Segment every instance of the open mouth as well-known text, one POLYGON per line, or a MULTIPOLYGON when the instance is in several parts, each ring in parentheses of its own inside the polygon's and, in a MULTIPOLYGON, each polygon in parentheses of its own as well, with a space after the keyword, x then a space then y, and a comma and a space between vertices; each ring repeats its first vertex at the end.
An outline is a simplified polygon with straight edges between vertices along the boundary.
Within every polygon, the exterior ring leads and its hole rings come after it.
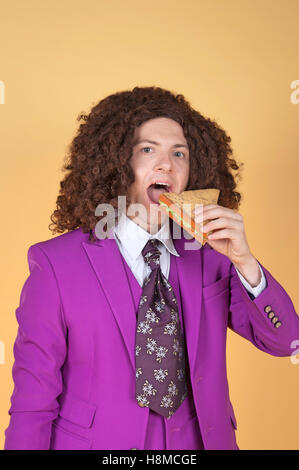
POLYGON ((147 188, 147 192, 149 199, 152 203, 160 205, 159 204, 159 199, 160 195, 166 192, 170 192, 170 187, 168 184, 156 183, 157 184, 152 184, 147 188))

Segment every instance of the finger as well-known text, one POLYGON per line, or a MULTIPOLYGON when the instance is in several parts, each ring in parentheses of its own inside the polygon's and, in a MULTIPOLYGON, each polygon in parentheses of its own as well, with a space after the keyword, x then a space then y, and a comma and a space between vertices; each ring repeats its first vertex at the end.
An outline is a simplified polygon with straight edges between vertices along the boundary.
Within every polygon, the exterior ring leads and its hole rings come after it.
POLYGON ((203 225, 203 229, 205 232, 221 228, 232 228, 237 230, 242 228, 242 222, 238 221, 238 220, 226 217, 222 217, 212 221, 206 222, 203 225))
POLYGON ((208 239, 216 240, 217 239, 237 239, 238 237, 238 233, 236 233, 236 230, 232 229, 224 229, 213 232, 212 234, 208 235, 208 239))
POLYGON ((222 207, 223 206, 204 206, 202 210, 199 208, 195 209, 194 214, 197 215, 201 216, 202 220, 209 219, 213 219, 222 216, 227 216, 233 219, 238 220, 243 220, 243 219, 242 215, 238 213, 231 209, 222 207))

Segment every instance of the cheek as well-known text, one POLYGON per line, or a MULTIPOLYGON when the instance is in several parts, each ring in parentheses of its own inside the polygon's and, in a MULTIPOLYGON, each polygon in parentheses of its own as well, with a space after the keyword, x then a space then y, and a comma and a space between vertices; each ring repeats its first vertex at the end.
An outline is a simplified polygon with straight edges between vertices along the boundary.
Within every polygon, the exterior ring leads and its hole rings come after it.
POLYGON ((135 179, 135 181, 139 181, 138 182, 142 181, 145 171, 145 163, 139 158, 132 158, 132 159, 130 162, 130 166, 131 166, 134 173, 135 179))
POLYGON ((189 177, 189 163, 187 163, 179 169, 180 180, 182 185, 186 185, 188 183, 189 177))
POLYGON ((146 183, 148 179, 148 176, 151 172, 146 164, 140 165, 142 164, 138 165, 135 165, 134 169, 133 167, 134 175, 135 179, 134 184, 135 187, 141 189, 139 190, 144 190, 146 183))
POLYGON ((144 190, 144 186, 143 179, 144 181, 144 176, 143 172, 137 171, 138 170, 134 171, 134 175, 135 179, 133 183, 131 184, 129 192, 134 198, 135 199, 140 199, 140 196, 143 194, 144 190))

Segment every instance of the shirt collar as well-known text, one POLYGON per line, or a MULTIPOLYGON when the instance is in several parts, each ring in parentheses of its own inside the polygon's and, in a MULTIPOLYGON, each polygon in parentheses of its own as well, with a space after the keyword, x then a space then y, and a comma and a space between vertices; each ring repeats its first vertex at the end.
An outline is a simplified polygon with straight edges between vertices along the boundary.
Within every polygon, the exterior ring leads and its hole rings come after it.
POLYGON ((120 218, 114 230, 114 232, 118 239, 128 252, 131 257, 136 260, 141 253, 144 247, 149 239, 157 239, 162 242, 169 252, 174 255, 179 257, 180 256, 175 249, 173 241, 170 235, 169 226, 168 222, 162 225, 159 231, 154 234, 150 234, 123 213, 122 212, 120 218))

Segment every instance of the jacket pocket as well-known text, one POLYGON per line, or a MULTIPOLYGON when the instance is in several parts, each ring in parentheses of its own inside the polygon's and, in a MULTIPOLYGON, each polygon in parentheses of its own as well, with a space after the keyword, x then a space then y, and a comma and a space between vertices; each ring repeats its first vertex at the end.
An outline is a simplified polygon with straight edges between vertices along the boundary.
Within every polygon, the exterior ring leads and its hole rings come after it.
POLYGON ((91 448, 92 442, 90 439, 75 434, 61 426, 55 423, 53 423, 52 427, 52 431, 50 449, 53 450, 88 450, 91 448))
POLYGON ((202 288, 203 299, 206 301, 217 296, 222 293, 228 290, 229 290, 229 285, 230 275, 228 275, 224 277, 209 285, 202 288))
POLYGON ((90 428, 93 422, 94 417, 96 410, 96 405, 88 403, 80 399, 73 397, 67 393, 61 398, 60 405, 59 416, 63 418, 84 428, 90 428))
POLYGON ((60 399, 60 407, 57 418, 53 423, 51 441, 51 448, 56 450, 83 449, 90 449, 92 444, 90 427, 92 426, 97 406, 72 396, 68 393, 65 393, 60 399))

